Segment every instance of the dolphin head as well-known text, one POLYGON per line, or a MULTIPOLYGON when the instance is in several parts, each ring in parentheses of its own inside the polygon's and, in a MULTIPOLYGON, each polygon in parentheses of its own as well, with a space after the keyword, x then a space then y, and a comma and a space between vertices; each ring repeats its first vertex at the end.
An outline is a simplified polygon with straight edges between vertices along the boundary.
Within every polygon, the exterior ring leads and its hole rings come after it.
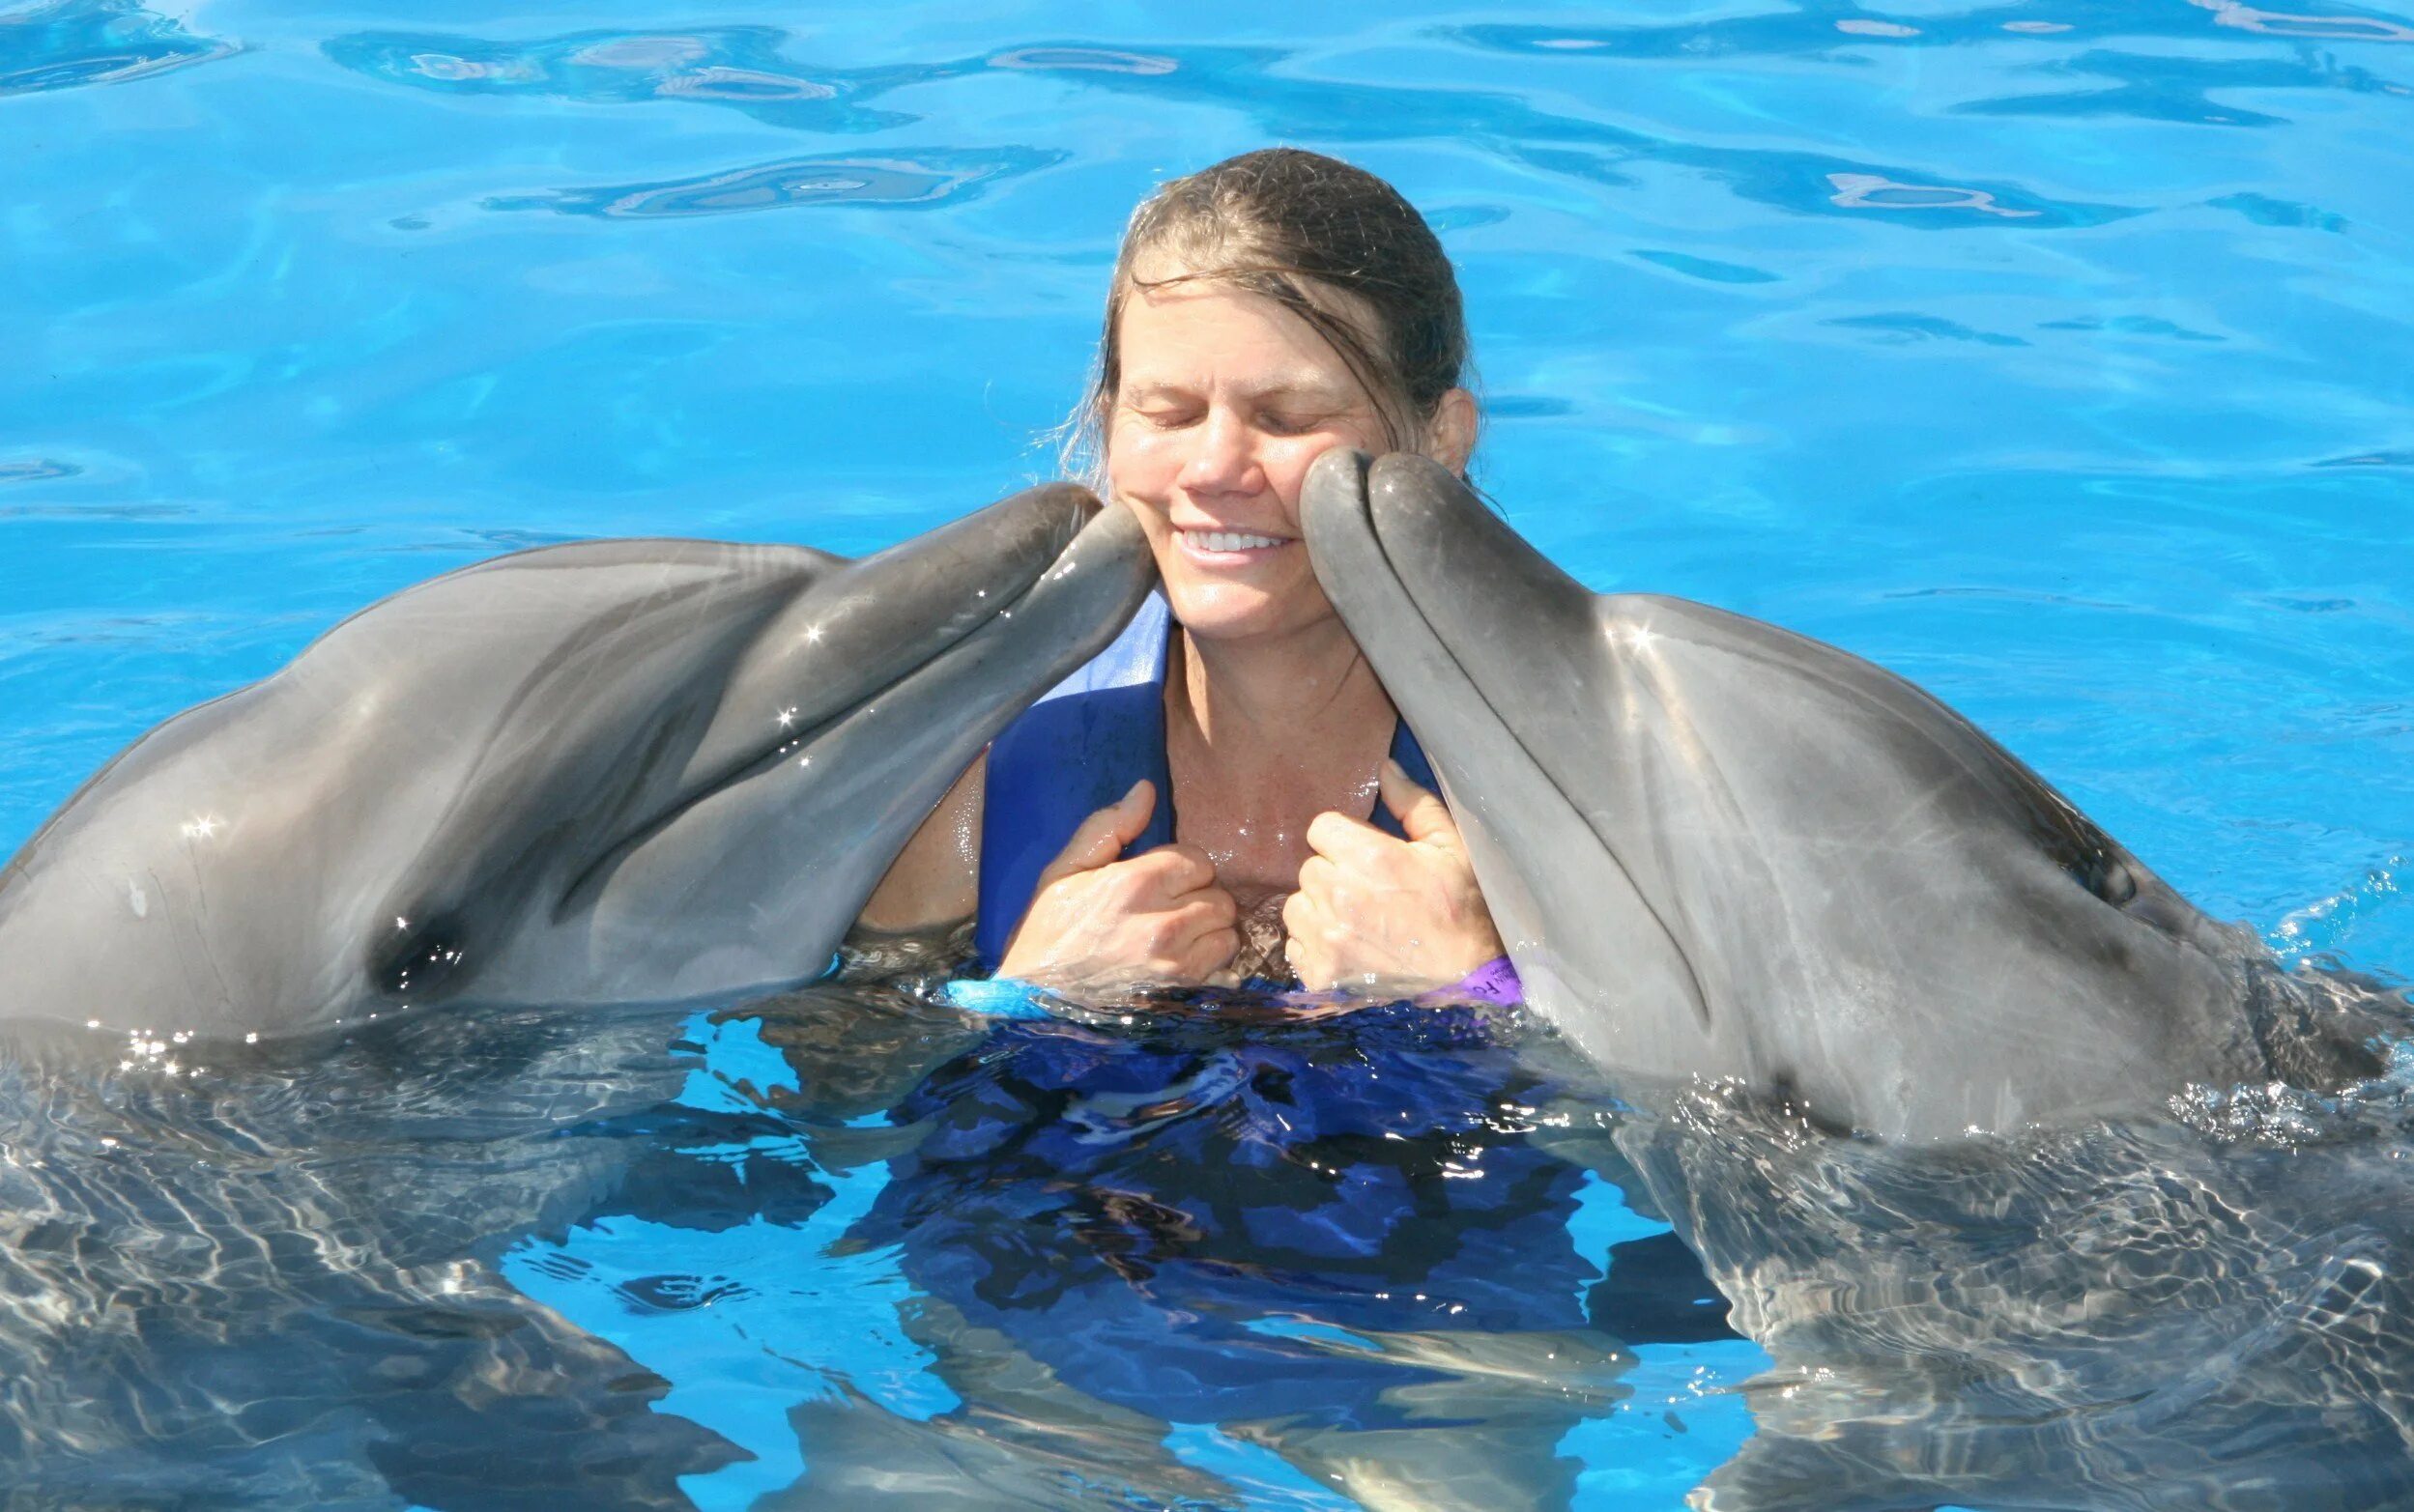
POLYGON ((2211 923, 2016 758, 1910 682, 1832 646, 1700 604, 1638 593, 1597 597, 1541 557, 1448 471, 1423 458, 1330 453, 1311 469, 1302 503, 1308 542, 1324 587, 1437 766, 1491 908, 1537 1009, 1605 1068, 1644 1077, 1736 1076, 1793 1095, 1823 1118, 1892 1137, 1938 1137, 2137 1104, 2193 1080, 2236 1081, 2260 1068, 2240 1005, 2242 934, 2211 923))
POLYGON ((1135 520, 1068 484, 1032 490, 860 562, 800 548, 671 540, 591 542, 516 554, 444 576, 370 607, 329 632, 275 676, 163 724, 94 778, 0 875, 0 1014, 276 1032, 419 1002, 662 1000, 782 984, 816 975, 899 849, 942 792, 1022 705, 1109 641, 1146 593, 1154 573, 1135 520))
POLYGON ((767 574, 756 562, 713 577, 701 604, 661 604, 664 666, 630 682, 624 697, 597 702, 585 678, 547 673, 546 759, 473 778, 475 806, 458 811, 376 915, 427 921, 418 936, 399 927, 371 972, 389 990, 426 992, 430 978, 404 976, 471 953, 455 922, 483 913, 498 939, 482 981, 462 985, 478 993, 683 996, 790 981, 817 972, 907 838, 957 776, 1018 710, 1113 637, 1154 580, 1144 543, 1128 510, 1102 510, 1084 489, 1062 485, 1033 490, 857 563, 786 551, 767 574), (498 816, 554 815, 538 845, 497 847, 489 839, 498 816))

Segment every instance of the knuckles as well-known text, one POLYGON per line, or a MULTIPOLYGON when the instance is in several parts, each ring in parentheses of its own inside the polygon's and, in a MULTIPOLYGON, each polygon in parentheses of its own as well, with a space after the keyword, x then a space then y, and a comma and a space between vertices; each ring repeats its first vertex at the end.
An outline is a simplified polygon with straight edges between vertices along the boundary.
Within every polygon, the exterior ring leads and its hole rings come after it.
POLYGON ((1193 890, 1213 879, 1213 868, 1203 855, 1188 847, 1166 846, 1119 865, 1130 870, 1130 874, 1169 895, 1193 890))

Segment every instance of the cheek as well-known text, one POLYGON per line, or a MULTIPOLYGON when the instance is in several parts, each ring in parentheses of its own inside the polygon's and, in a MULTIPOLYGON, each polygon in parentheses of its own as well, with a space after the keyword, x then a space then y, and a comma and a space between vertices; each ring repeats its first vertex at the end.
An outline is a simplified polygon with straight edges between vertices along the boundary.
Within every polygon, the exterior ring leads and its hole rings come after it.
POLYGON ((1261 458, 1270 488, 1280 499, 1290 526, 1297 528, 1299 521, 1299 502, 1307 472, 1318 456, 1337 445, 1368 450, 1368 443, 1362 438, 1346 432, 1322 431, 1306 436, 1285 438, 1271 444, 1261 458))
POLYGON ((1110 433, 1106 463, 1107 482, 1112 493, 1127 498, 1163 499, 1180 469, 1181 459, 1167 437, 1136 428, 1110 433))

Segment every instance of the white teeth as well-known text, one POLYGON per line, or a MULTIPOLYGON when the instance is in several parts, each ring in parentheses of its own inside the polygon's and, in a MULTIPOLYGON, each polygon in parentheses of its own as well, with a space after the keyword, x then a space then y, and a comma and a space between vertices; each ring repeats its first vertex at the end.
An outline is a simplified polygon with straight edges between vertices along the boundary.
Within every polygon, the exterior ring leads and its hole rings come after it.
POLYGON ((1226 552, 1269 548, 1283 544, 1279 538, 1234 531, 1217 531, 1188 530, 1183 532, 1194 547, 1210 552, 1226 552))

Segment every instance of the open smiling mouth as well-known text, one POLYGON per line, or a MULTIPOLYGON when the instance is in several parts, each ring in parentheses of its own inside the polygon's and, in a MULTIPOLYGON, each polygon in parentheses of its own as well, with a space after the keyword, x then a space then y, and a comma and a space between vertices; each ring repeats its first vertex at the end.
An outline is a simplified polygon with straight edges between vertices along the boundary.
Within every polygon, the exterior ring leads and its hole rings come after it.
POLYGON ((1186 552, 1194 556, 1234 556, 1270 551, 1293 543, 1288 539, 1236 530, 1178 529, 1175 533, 1179 543, 1186 552))

